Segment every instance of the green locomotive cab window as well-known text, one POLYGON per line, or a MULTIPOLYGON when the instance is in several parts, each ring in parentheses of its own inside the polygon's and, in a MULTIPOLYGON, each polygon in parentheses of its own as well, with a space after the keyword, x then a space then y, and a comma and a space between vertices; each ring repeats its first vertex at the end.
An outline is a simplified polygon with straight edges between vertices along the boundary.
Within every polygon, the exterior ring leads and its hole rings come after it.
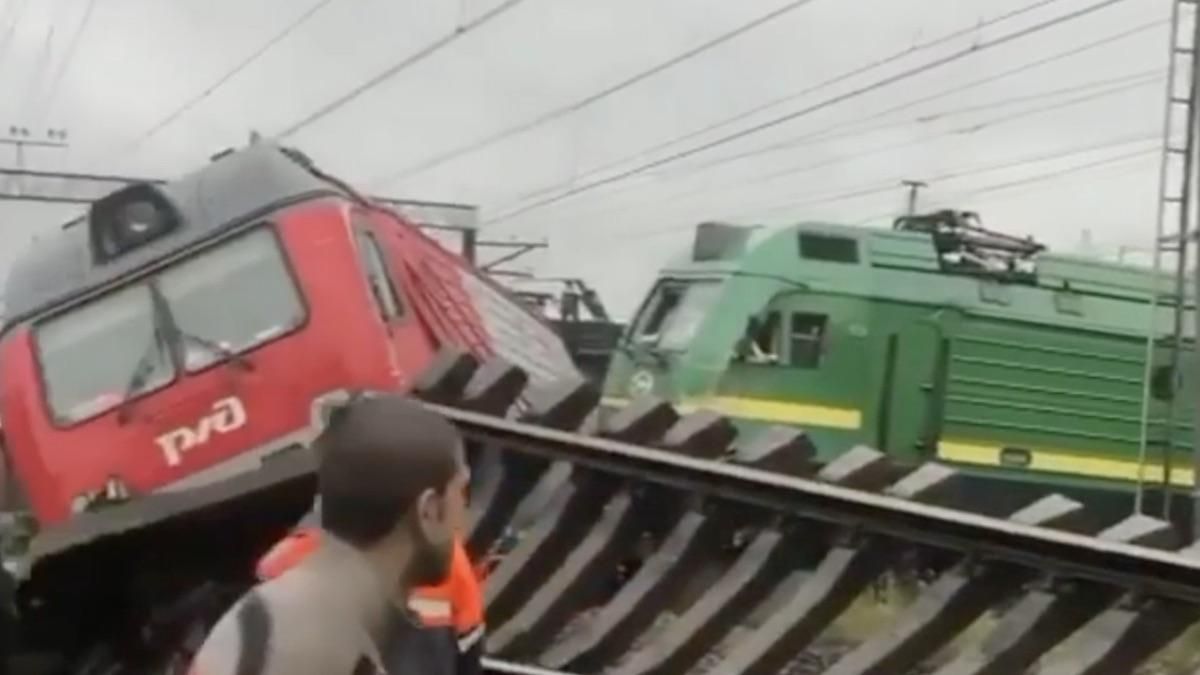
POLYGON ((806 259, 849 264, 855 264, 859 263, 858 241, 854 238, 803 232, 799 234, 799 244, 800 256, 806 259))
POLYGON ((794 367, 810 369, 819 368, 825 339, 828 320, 826 316, 815 314, 796 312, 791 314, 791 322, 789 340, 789 364, 794 367))
POLYGON ((649 307, 644 322, 638 327, 637 336, 641 339, 647 341, 654 341, 659 337, 664 323, 678 305, 683 291, 682 286, 670 285, 662 285, 659 290, 656 297, 649 307))
POLYGON ((669 350, 683 350, 693 338, 719 296, 722 284, 712 281, 699 281, 686 283, 673 282, 660 284, 637 323, 634 335, 638 342, 669 350))
POLYGON ((750 364, 774 364, 780 362, 781 325, 781 316, 779 311, 771 311, 764 317, 755 316, 749 319, 746 332, 738 353, 739 358, 750 364))

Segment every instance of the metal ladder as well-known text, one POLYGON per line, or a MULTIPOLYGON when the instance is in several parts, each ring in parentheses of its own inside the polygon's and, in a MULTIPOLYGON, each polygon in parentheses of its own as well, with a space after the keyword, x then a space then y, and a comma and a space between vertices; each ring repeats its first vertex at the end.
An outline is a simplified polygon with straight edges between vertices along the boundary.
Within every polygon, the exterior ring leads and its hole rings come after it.
POLYGON ((1171 508, 1170 494, 1172 453, 1176 448, 1176 421, 1178 401, 1174 396, 1168 401, 1161 421, 1151 419, 1152 385, 1165 347, 1165 366, 1173 389, 1178 382, 1187 298, 1186 276, 1189 244, 1193 236, 1190 226, 1190 209, 1195 198, 1193 179, 1196 143, 1195 119, 1200 91, 1200 62, 1197 57, 1200 44, 1200 21, 1197 16, 1198 0, 1172 0, 1171 31, 1155 235, 1153 251, 1153 265, 1143 381, 1137 485, 1135 511, 1143 514, 1145 474, 1150 445, 1161 447, 1163 518, 1169 520, 1171 508), (1164 254, 1175 255, 1174 277, 1170 290, 1162 289, 1164 254), (1169 307, 1172 317, 1170 332, 1162 336, 1160 329, 1160 304, 1169 307), (1178 223, 1173 235, 1166 232, 1170 219, 1178 223), (1152 438, 1151 428, 1160 426, 1161 438, 1152 438), (1178 137, 1180 124, 1184 125, 1183 140, 1178 137))

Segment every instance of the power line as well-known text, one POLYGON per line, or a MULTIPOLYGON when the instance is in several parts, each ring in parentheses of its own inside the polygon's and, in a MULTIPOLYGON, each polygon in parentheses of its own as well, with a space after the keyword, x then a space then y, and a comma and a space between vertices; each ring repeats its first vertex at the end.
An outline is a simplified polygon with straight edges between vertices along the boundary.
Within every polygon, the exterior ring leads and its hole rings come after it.
POLYGON ((274 135, 278 139, 283 139, 293 135, 302 129, 323 118, 394 76, 425 59, 461 38, 520 4, 523 0, 508 0, 472 20, 461 24, 453 31, 427 45, 415 53, 392 65, 274 135))
MULTIPOLYGON (((842 164, 870 156, 901 149, 953 135, 978 132, 986 128, 1034 114, 1074 105, 1151 83, 1155 80, 1135 81, 1125 86, 1104 90, 1095 94, 1071 99, 1050 105, 1018 111, 980 124, 946 130, 934 134, 879 146, 845 156, 772 170, 749 177, 738 179, 738 183, 728 186, 736 190, 752 185, 759 185, 783 177, 806 173, 831 166, 842 164)), ((1020 100, 1030 100, 1132 79, 1146 79, 1147 75, 1158 73, 1158 69, 1145 73, 1108 79, 1023 97, 1016 97, 929 115, 934 120, 958 114, 992 108, 1020 100)), ((701 193, 711 194, 715 189, 707 184, 662 197, 653 197, 652 202, 659 205, 701 193)), ((864 131, 814 139, 803 145, 813 145, 830 140, 864 135, 883 128, 895 127, 923 121, 919 119, 869 129, 864 131)), ((599 212, 604 214, 621 213, 631 208, 637 208, 646 202, 640 200, 632 204, 622 204, 613 209, 604 209, 599 212)), ((687 173, 694 173, 711 167, 701 166, 687 173)), ((597 212, 588 212, 585 217, 594 217, 597 212)))
POLYGON ((53 22, 47 28, 47 32, 41 48, 38 53, 34 67, 29 70, 29 84, 21 106, 18 113, 18 120, 24 120, 30 118, 34 112, 36 96, 41 75, 46 71, 52 62, 53 44, 55 29, 53 22))
MULTIPOLYGON (((954 200, 959 200, 993 192, 1006 190, 1011 188, 1032 185, 1041 185, 1085 171, 1116 164, 1143 157, 1149 158, 1155 154, 1157 148, 1152 147, 1099 160, 1091 161, 1080 165, 1003 183, 986 185, 976 189, 954 194, 958 195, 954 200)), ((856 223, 862 225, 874 220, 894 215, 894 210, 874 215, 856 223)))
MULTIPOLYGON (((794 92, 780 96, 731 116, 663 142, 639 152, 634 158, 653 153, 679 143, 687 141, 729 124, 741 121, 758 113, 852 79, 856 76, 893 63, 918 52, 943 45, 987 27, 1045 7, 1061 0, 1038 0, 1032 3, 907 48, 898 51, 794 92)), ((603 171, 631 158, 627 158, 596 168, 603 171)))
MULTIPOLYGON (((737 184, 714 188, 708 185, 703 185, 664 197, 654 197, 650 200, 658 205, 702 193, 709 194, 727 187, 737 190, 751 185, 755 186, 785 177, 797 175, 920 144, 951 136, 975 133, 991 127, 1033 115, 1052 111, 1088 102, 1155 83, 1158 78, 1150 79, 1146 75, 1160 74, 1160 69, 1145 73, 1109 79, 1021 98, 1029 100, 1110 83, 1134 80, 1123 85, 1047 105, 1018 111, 966 126, 949 129, 933 134, 879 146, 845 156, 772 170, 738 180, 737 184)), ((999 101, 977 106, 970 106, 958 111, 948 111, 934 116, 943 117, 962 112, 995 107, 1009 101, 999 101)), ((646 202, 639 201, 632 204, 623 204, 614 209, 601 210, 603 214, 621 213, 631 208, 637 208, 646 202)), ((586 217, 594 217, 597 213, 589 212, 586 217)), ((817 139, 813 144, 829 139, 817 139)), ((697 171, 709 168, 701 166, 697 171)), ((857 134, 846 134, 838 138, 857 134)))
MULTIPOLYGON (((1141 134, 1125 136, 1120 138, 1068 149, 1025 156, 993 163, 951 171, 925 179, 929 183, 952 180, 990 172, 1016 168, 1137 143, 1145 143, 1159 139, 1158 133, 1148 131, 1141 134)), ((875 182, 828 195, 822 194, 797 201, 793 200, 738 215, 722 216, 734 220, 743 220, 753 215, 822 204, 853 198, 885 193, 896 189, 898 178, 875 182)), ((1069 173, 1151 152, 1156 148, 1148 148, 1098 160, 1091 160, 1085 164, 1072 168, 1062 169, 1040 176, 1040 180, 1049 176, 1069 173)), ((634 235, 633 239, 640 239, 644 235, 652 236, 689 229, 690 225, 675 226, 639 233, 628 231, 616 233, 615 236, 634 235)), ((1010 183, 1020 183, 1020 179, 996 185, 993 189, 1000 189, 1010 183)), ((1025 178, 1024 182, 1034 182, 1032 178, 1025 178)))
POLYGON ((493 144, 577 112, 584 108, 657 75, 799 9, 808 4, 813 0, 793 0, 787 4, 721 34, 651 67, 570 104, 545 112, 533 118, 408 166, 371 183, 389 183, 429 169, 462 156, 473 153, 493 144))
MULTIPOLYGON (((766 150, 819 140, 827 140, 829 133, 888 116, 893 113, 916 107, 922 104, 985 85, 1099 48, 1167 24, 1167 19, 1162 19, 1139 25, 1030 62, 974 80, 892 106, 866 116, 846 122, 839 122, 821 129, 766 146, 766 150)), ((643 152, 622 158, 597 169, 586 171, 582 177, 596 174, 605 168, 621 164, 630 159, 636 159, 647 153, 643 152)), ((520 199, 530 199, 553 192, 561 183, 540 189, 526 195, 520 199)), ((737 159, 756 154, 765 148, 758 148, 726 157, 737 159)), ((716 158, 709 163, 715 164, 723 163, 727 158, 716 158)))
POLYGON ((87 0, 82 18, 71 38, 65 50, 62 63, 56 72, 48 88, 45 101, 45 108, 47 112, 51 110, 61 84, 74 59, 76 51, 83 35, 89 25, 97 0, 87 0))
POLYGON ((963 128, 957 129, 953 133, 962 134, 972 133, 991 126, 1069 107, 1141 88, 1151 84, 1157 84, 1165 74, 1162 70, 1149 75, 1144 74, 1123 84, 1062 101, 1023 110, 975 123, 963 128))
POLYGON ((130 150, 137 147, 188 112, 253 64, 304 24, 318 12, 335 0, 318 0, 306 10, 232 68, 226 71, 215 81, 177 107, 128 144, 130 150))
POLYGON ((883 130, 898 128, 914 124, 927 124, 951 117, 1004 107, 1017 103, 1030 102, 1109 85, 1117 86, 1082 96, 1038 107, 1026 109, 950 131, 945 133, 956 134, 969 133, 990 126, 1015 120, 1024 117, 1075 105, 1157 82, 1164 72, 1160 67, 1138 73, 1089 82, 1021 96, 1013 96, 991 102, 921 115, 917 117, 837 134, 826 133, 848 125, 842 124, 789 140, 688 167, 688 173, 778 150, 809 146, 830 141, 855 137, 883 130))
POLYGON ((1100 167, 1143 156, 1148 156, 1158 149, 1152 147, 1098 160, 1093 161, 1054 171, 996 184, 989 185, 982 188, 971 191, 967 194, 974 195, 983 194, 1008 189, 1015 187, 1043 181, 1076 172, 1100 167))
POLYGON ((916 44, 801 89, 772 99, 766 102, 651 146, 585 171, 582 177, 585 178, 700 136, 727 125, 737 122, 786 102, 792 101, 851 79, 856 76, 895 62, 914 54, 942 45, 990 26, 1044 7, 1060 0, 1038 0, 1032 3, 921 43, 916 44))
POLYGON ((581 193, 637 175, 651 169, 656 168, 800 118, 812 113, 908 79, 937 68, 998 46, 1010 43, 1112 6, 1126 0, 1101 0, 1101 1, 991 40, 980 42, 970 47, 888 76, 869 84, 823 100, 796 111, 790 112, 701 144, 637 166, 608 177, 594 180, 572 188, 555 196, 544 198, 524 207, 504 213, 485 222, 491 224, 512 218, 581 193))
MULTIPOLYGON (((1143 143, 1158 139, 1156 135, 1143 134, 1136 137, 1127 137, 1120 140, 1068 150, 1029 156, 973 168, 960 169, 927 178, 926 182, 933 184, 990 172, 1018 168, 1034 164, 1061 159, 1077 155, 1139 142, 1143 143)), ((1150 152, 1155 148, 1147 148, 1099 160, 1092 160, 1076 167, 1056 170, 1047 174, 1040 174, 1037 180, 1103 165, 1115 161, 1150 152)), ((767 213, 790 208, 812 205, 813 202, 789 203, 755 212, 767 213)), ((1034 182, 1027 178, 999 184, 996 188, 1006 187, 1011 183, 1034 182)), ((894 189, 896 181, 892 180, 886 189, 894 189)), ((825 203, 825 199, 815 203, 825 203)), ((861 196, 856 193, 849 196, 861 196)))
POLYGON ((8 25, 0 39, 0 62, 2 62, 7 51, 14 38, 15 32, 24 12, 28 7, 30 0, 14 0, 12 7, 12 14, 8 21, 8 25))
MULTIPOLYGON (((906 146, 942 137, 976 133, 987 128, 1035 115, 1054 111, 1137 89, 1157 82, 1159 77, 1149 78, 1142 76, 1133 81, 1114 87, 1046 105, 1029 108, 968 125, 947 130, 933 136, 906 142, 906 146)), ((762 177, 759 180, 768 180, 796 173, 796 168, 778 170, 762 177)), ((888 150, 894 149, 901 146, 890 146, 888 150)))

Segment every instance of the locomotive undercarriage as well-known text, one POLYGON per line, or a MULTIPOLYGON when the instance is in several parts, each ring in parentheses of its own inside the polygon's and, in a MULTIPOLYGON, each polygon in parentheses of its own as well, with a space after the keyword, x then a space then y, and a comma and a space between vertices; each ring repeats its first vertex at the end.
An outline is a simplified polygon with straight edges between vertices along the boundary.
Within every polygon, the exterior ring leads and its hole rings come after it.
POLYGON ((63 526, 38 533, 27 553, 26 570, 15 590, 2 637, 9 644, 6 672, 32 675, 181 675, 213 622, 253 581, 256 559, 289 530, 310 507, 315 486, 307 454, 291 452, 285 459, 272 461, 257 471, 213 485, 176 493, 161 493, 82 515, 63 526))

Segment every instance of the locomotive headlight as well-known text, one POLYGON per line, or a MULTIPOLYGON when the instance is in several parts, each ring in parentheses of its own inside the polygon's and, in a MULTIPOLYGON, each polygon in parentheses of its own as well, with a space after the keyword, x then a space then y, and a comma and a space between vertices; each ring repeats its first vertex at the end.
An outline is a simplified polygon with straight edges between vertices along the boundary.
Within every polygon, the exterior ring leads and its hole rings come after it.
POLYGON ((110 476, 101 488, 85 492, 78 495, 72 500, 71 507, 72 513, 78 514, 94 510, 104 506, 126 502, 132 497, 132 493, 127 484, 118 476, 110 476))
POLYGON ((179 215, 170 202, 157 188, 149 184, 138 184, 104 197, 92 206, 88 219, 94 256, 101 262, 113 259, 160 237, 175 229, 180 223, 179 215))

